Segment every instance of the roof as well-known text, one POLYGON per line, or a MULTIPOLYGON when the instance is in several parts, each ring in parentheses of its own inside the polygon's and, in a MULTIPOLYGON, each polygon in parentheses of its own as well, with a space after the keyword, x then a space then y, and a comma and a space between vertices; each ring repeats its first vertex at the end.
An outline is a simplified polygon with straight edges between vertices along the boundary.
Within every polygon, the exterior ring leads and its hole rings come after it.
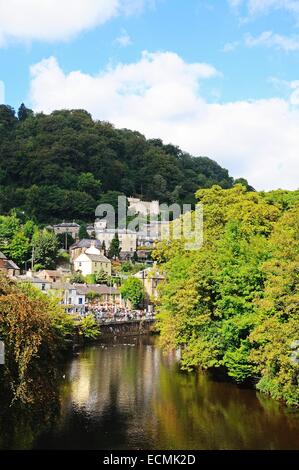
POLYGON ((57 270, 43 270, 38 273, 39 274, 46 273, 50 276, 58 276, 56 277, 61 276, 59 277, 63 276, 63 273, 61 271, 57 270))
POLYGON ((0 250, 0 259, 7 259, 7 258, 0 250))
POLYGON ((83 239, 78 242, 77 242, 70 247, 71 250, 79 248, 89 248, 93 245, 95 245, 96 248, 101 248, 102 246, 102 245, 101 241, 97 240, 89 239, 83 239))
POLYGON ((104 233, 111 234, 127 234, 136 235, 137 237, 137 232, 129 229, 112 229, 104 228, 100 228, 95 230, 96 234, 106 234, 104 233))
POLYGON ((78 228, 81 226, 79 224, 72 222, 74 223, 66 223, 65 222, 58 224, 54 225, 54 228, 59 228, 57 227, 65 228, 69 228, 73 227, 78 228))
POLYGON ((75 289, 76 289, 77 293, 81 295, 85 295, 90 292, 94 292, 101 295, 102 294, 111 294, 116 295, 114 294, 119 294, 119 290, 114 287, 112 287, 102 284, 103 285, 87 284, 71 284, 66 287, 70 290, 75 289))
POLYGON ((21 270, 20 269, 12 260, 7 260, 7 269, 21 270))
POLYGON ((15 278, 19 281, 35 283, 43 284, 47 283, 53 284, 49 281, 45 281, 44 279, 39 278, 35 276, 20 275, 15 278))
POLYGON ((93 262, 100 262, 109 263, 111 262, 108 258, 101 254, 91 254, 83 253, 93 262))

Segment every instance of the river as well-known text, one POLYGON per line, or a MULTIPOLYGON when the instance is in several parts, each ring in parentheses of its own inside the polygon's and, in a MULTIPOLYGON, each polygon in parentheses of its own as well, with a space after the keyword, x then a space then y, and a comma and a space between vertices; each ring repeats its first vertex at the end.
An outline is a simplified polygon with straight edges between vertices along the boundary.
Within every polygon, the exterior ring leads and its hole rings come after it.
POLYGON ((179 370, 176 353, 163 355, 154 337, 133 338, 87 347, 69 361, 62 372, 58 393, 59 406, 54 418, 40 426, 36 423, 31 430, 25 419, 18 420, 17 426, 6 426, 6 437, 2 441, 2 448, 65 449, 151 449, 299 449, 299 412, 287 408, 253 390, 239 387, 233 384, 217 380, 204 373, 184 373, 179 370))

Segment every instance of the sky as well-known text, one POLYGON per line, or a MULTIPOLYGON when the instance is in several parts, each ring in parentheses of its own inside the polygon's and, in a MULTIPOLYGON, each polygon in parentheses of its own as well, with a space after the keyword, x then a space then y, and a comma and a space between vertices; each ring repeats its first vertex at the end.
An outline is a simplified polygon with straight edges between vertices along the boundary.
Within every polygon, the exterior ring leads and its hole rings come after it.
POLYGON ((233 177, 245 177, 257 190, 295 189, 299 188, 299 0, 8 0, 0 0, 0 101, 17 109, 22 102, 37 112, 49 113, 56 109, 86 108, 95 119, 111 121, 115 126, 141 131, 147 138, 161 138, 166 143, 171 143, 196 156, 208 156, 229 170, 233 177))

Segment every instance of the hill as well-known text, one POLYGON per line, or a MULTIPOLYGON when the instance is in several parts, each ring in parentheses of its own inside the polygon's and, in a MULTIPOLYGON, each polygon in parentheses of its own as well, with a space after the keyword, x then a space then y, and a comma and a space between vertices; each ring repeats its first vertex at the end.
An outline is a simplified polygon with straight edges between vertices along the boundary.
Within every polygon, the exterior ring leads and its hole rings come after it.
POLYGON ((225 188, 233 187, 234 181, 228 172, 208 157, 193 157, 174 145, 164 145, 160 139, 148 140, 141 134, 127 129, 115 129, 110 123, 93 120, 90 114, 83 110, 56 111, 49 115, 35 114, 22 104, 17 114, 10 106, 0 105, 0 212, 6 215, 13 207, 23 211, 27 216, 45 224, 63 219, 91 220, 96 206, 102 201, 114 203, 119 193, 149 199, 158 199, 165 202, 191 203, 195 201, 194 194, 198 188, 208 188, 215 184, 225 188))

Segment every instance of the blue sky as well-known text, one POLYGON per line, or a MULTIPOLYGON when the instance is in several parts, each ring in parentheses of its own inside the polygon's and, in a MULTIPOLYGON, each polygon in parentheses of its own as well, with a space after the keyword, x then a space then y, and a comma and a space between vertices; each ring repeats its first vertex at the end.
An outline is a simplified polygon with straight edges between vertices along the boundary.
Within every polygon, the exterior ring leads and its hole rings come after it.
POLYGON ((50 112, 54 109, 83 107, 92 113, 95 118, 111 120, 116 126, 140 130, 148 137, 161 137, 196 155, 207 155, 221 163, 235 176, 244 176, 259 189, 282 187, 293 189, 299 186, 299 160, 296 152, 299 146, 299 1, 291 0, 48 0, 0 0, 0 100, 17 108, 22 101, 37 111, 50 112))

